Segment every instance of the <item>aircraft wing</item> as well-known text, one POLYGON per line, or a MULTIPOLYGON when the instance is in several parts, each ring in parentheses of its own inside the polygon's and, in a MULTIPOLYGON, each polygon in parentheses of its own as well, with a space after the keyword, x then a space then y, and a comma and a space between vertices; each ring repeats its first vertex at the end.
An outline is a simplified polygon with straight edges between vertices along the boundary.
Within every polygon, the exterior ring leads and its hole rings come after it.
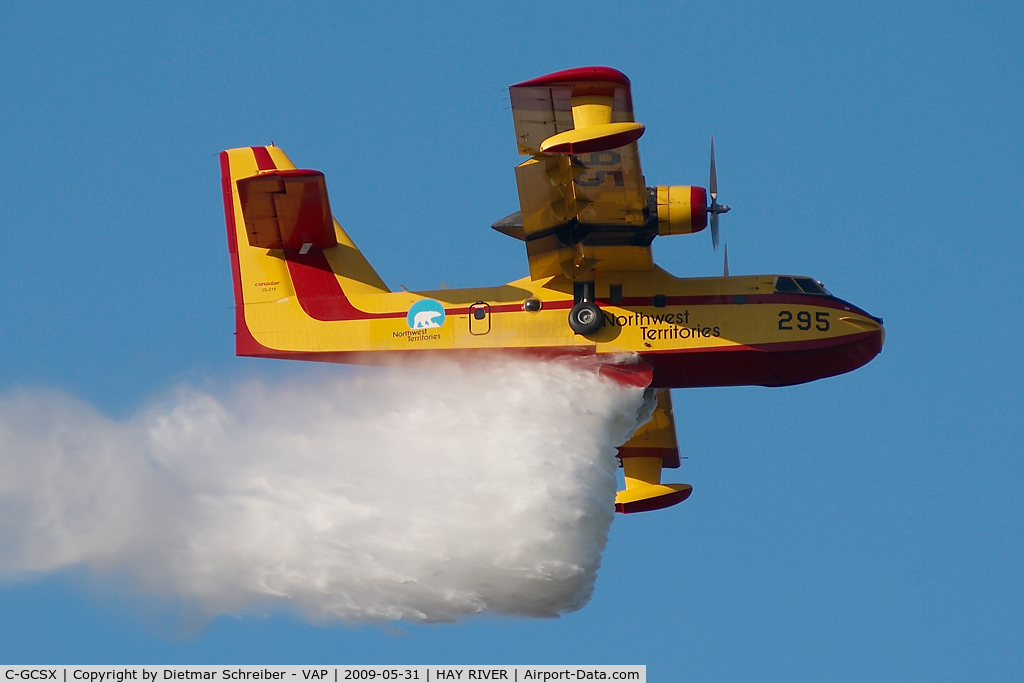
MULTIPOLYGON (((636 142, 645 130, 634 118, 629 78, 610 67, 585 67, 561 71, 513 85, 509 89, 519 154, 532 157, 515 168, 521 211, 494 224, 494 228, 526 242, 532 280, 562 274, 572 279, 591 279, 589 272, 596 268, 608 271, 653 269, 650 245, 657 234, 668 234, 667 222, 668 188, 646 188, 636 142), (661 212, 661 194, 665 194, 666 211, 661 212)), ((700 202, 699 219, 706 221, 703 194, 690 196, 689 188, 685 188, 686 210, 700 202)), ((670 232, 695 232, 704 226, 690 225, 688 212, 685 227, 670 232)))
MULTIPOLYGON (((537 279, 562 273, 572 278, 596 264, 595 253, 584 246, 624 246, 635 267, 651 268, 651 259, 646 192, 636 141, 644 130, 634 119, 629 79, 622 73, 606 67, 586 67, 558 72, 509 87, 519 153, 533 157, 516 168, 522 220, 522 237, 526 242, 532 279, 537 279)), ((606 263, 614 253, 601 255, 606 263)))
POLYGON ((662 484, 661 477, 663 468, 679 468, 680 460, 670 392, 668 388, 656 389, 656 405, 649 421, 637 429, 631 439, 617 450, 623 468, 626 488, 616 494, 616 508, 618 512, 627 513, 641 512, 665 508, 683 501, 692 493, 692 487, 687 484, 662 484))

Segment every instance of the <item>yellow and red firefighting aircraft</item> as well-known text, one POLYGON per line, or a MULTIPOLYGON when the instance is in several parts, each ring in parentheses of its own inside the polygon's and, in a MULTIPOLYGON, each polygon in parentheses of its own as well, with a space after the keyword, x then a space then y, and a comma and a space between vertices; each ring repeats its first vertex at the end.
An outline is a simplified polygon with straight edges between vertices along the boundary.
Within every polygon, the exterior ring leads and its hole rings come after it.
POLYGON ((700 232, 710 223, 714 246, 718 243, 718 216, 729 208, 718 203, 713 143, 709 189, 687 186, 646 186, 636 145, 645 128, 634 120, 629 78, 609 67, 585 67, 558 72, 513 85, 509 89, 519 154, 531 157, 515 168, 521 209, 491 226, 525 243, 530 276, 498 287, 392 293, 332 216, 323 173, 297 169, 281 149, 273 146, 232 149, 219 154, 235 301, 237 355, 349 363, 383 364, 421 356, 475 358, 499 352, 547 358, 575 354, 619 366, 624 355, 635 360, 626 380, 658 388, 647 395, 658 400, 652 416, 619 451, 627 485, 616 497, 616 510, 628 513, 669 507, 687 498, 690 485, 661 483, 661 469, 680 465, 669 388, 744 385, 784 386, 844 373, 864 365, 880 352, 884 338, 882 320, 832 295, 811 277, 774 275, 677 278, 653 263, 651 244, 655 237, 700 232))

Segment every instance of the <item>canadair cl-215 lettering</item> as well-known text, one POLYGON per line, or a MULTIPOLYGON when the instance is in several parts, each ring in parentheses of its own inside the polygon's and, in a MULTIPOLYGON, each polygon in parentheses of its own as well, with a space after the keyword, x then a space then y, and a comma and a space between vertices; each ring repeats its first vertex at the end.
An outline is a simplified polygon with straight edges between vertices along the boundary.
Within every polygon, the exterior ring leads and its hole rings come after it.
POLYGON ((719 215, 730 209, 718 203, 713 143, 709 187, 646 186, 636 145, 645 128, 634 120, 629 78, 610 67, 585 67, 553 73, 509 87, 518 152, 530 158, 515 168, 521 209, 491 226, 525 243, 530 275, 501 287, 391 292, 332 215, 323 173, 298 168, 275 146, 235 148, 219 154, 235 298, 237 355, 362 364, 384 364, 416 357, 480 358, 497 352, 548 358, 566 355, 587 356, 621 369, 623 357, 634 359, 625 380, 648 385, 652 416, 619 451, 627 487, 615 497, 619 512, 654 510, 682 502, 692 490, 687 484, 661 484, 661 469, 680 466, 669 388, 748 385, 785 386, 841 374, 864 365, 880 352, 885 335, 881 320, 830 294, 812 277, 776 275, 677 278, 654 264, 650 245, 655 237, 700 232, 710 224, 713 242, 717 247, 719 215))

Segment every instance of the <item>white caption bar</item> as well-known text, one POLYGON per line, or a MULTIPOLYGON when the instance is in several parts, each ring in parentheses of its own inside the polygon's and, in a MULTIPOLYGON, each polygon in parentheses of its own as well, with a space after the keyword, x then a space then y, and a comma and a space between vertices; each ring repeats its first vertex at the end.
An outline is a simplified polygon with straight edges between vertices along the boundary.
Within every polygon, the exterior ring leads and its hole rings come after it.
POLYGON ((180 681, 262 682, 271 681, 322 683, 344 683, 352 681, 412 681, 422 683, 480 681, 547 683, 554 681, 627 681, 646 683, 646 665, 579 665, 495 666, 473 665, 445 666, 441 665, 389 666, 380 665, 262 666, 247 665, 243 666, 163 666, 137 665, 133 666, 16 666, 0 667, 1 683, 29 683, 35 681, 56 681, 60 683, 125 683, 131 681, 154 683, 176 683, 180 681))

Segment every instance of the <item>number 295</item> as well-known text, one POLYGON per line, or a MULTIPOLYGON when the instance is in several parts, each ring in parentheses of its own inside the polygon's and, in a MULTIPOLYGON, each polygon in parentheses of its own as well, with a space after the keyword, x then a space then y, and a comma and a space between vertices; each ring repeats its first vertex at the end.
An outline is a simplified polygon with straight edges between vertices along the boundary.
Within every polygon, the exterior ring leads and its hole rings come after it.
MULTIPOLYGON (((793 324, 794 316, 792 312, 787 310, 783 310, 779 312, 778 330, 794 330, 793 324)), ((823 332, 830 329, 829 312, 815 312, 813 322, 816 329, 823 332)), ((796 329, 803 330, 807 330, 811 329, 812 323, 811 313, 807 311, 798 311, 796 314, 796 329)))

